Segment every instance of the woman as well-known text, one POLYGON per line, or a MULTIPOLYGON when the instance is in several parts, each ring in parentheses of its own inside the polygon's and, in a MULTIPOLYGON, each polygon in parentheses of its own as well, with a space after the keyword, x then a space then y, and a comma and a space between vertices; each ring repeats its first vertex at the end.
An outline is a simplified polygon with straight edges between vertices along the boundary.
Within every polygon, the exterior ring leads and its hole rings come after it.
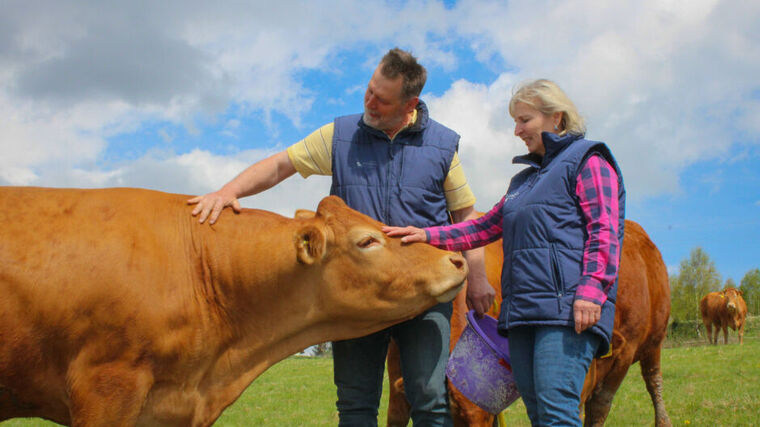
POLYGON ((513 158, 513 163, 524 164, 528 167, 513 177, 506 195, 485 215, 477 219, 448 226, 420 229, 412 227, 385 227, 388 236, 402 236, 404 242, 423 241, 455 252, 481 246, 498 239, 503 238, 504 262, 501 282, 503 299, 498 324, 500 333, 508 335, 515 379, 533 425, 580 425, 579 406, 584 379, 592 359, 609 351, 614 318, 617 277, 623 234, 625 192, 620 171, 606 144, 584 139, 585 125, 575 106, 553 81, 537 80, 519 86, 509 103, 509 111, 515 122, 515 135, 525 141, 529 154, 513 158))

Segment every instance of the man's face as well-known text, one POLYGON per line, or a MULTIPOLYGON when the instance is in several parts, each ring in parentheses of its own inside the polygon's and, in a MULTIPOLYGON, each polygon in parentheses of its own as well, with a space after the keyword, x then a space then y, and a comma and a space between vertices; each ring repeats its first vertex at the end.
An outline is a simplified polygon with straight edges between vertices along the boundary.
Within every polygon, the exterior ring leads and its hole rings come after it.
POLYGON ((378 65, 368 84, 364 99, 364 122, 370 126, 390 134, 394 134, 405 125, 409 114, 416 107, 417 101, 416 97, 404 100, 402 96, 402 90, 403 76, 398 76, 394 79, 390 79, 382 74, 378 65))

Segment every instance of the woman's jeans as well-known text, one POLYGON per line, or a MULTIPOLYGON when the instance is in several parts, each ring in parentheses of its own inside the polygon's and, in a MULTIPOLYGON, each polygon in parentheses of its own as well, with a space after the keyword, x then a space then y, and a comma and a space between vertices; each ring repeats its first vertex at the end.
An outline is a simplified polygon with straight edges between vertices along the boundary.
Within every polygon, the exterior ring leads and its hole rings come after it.
POLYGON ((509 339, 510 355, 515 380, 533 426, 581 426, 579 407, 584 380, 591 362, 600 342, 600 338, 588 330, 578 335, 573 328, 562 326, 521 326, 509 329, 509 339))
POLYGON ((449 410, 445 379, 445 369, 449 353, 450 323, 452 303, 439 304, 417 317, 384 330, 361 338, 333 342, 334 378, 338 396, 339 426, 377 426, 378 409, 382 392, 383 377, 388 346, 391 335, 397 341, 400 352, 405 394, 411 405, 411 418, 415 426, 452 426, 449 410))

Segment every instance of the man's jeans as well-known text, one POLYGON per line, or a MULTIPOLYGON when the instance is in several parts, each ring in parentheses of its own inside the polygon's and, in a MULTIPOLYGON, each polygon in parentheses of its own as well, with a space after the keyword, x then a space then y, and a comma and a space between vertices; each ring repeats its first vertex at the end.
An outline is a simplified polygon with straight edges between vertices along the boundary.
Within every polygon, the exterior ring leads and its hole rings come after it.
POLYGON ((579 410, 580 398, 586 374, 599 345, 600 338, 587 330, 577 335, 573 328, 561 326, 521 326, 509 330, 510 357, 517 386, 527 410, 532 426, 581 426, 579 410))
POLYGON ((388 345, 391 335, 398 342, 406 396, 411 404, 411 417, 415 426, 452 426, 449 410, 445 381, 445 369, 449 352, 450 330, 450 319, 452 311, 452 302, 437 305, 418 317, 365 337, 333 342, 334 377, 338 395, 339 426, 377 426, 378 409, 382 392, 383 376, 388 345))

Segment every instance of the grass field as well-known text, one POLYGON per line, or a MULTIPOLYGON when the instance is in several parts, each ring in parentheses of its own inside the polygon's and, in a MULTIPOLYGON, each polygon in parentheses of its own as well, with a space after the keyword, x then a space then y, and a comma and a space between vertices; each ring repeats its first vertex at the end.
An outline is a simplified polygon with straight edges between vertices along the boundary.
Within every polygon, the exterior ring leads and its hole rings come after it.
MULTIPOLYGON (((709 346, 704 344, 663 349, 664 398, 673 426, 760 426, 760 335, 754 331, 745 338, 744 346, 739 346, 735 341, 735 333, 728 345, 709 346)), ((226 410, 215 426, 245 427, 252 426, 337 426, 337 415, 334 408, 335 390, 332 380, 332 361, 328 358, 311 358, 291 357, 272 367, 254 382, 234 405, 226 410)), ((636 363, 632 368, 613 401, 613 407, 606 423, 610 426, 645 426, 653 424, 654 417, 651 403, 636 363)), ((506 410, 508 426, 530 426, 520 400, 506 410)), ((12 420, 0 423, 1 427, 22 426, 54 426, 55 424, 36 419, 12 420)), ((379 425, 385 425, 386 393, 381 409, 379 425)))

